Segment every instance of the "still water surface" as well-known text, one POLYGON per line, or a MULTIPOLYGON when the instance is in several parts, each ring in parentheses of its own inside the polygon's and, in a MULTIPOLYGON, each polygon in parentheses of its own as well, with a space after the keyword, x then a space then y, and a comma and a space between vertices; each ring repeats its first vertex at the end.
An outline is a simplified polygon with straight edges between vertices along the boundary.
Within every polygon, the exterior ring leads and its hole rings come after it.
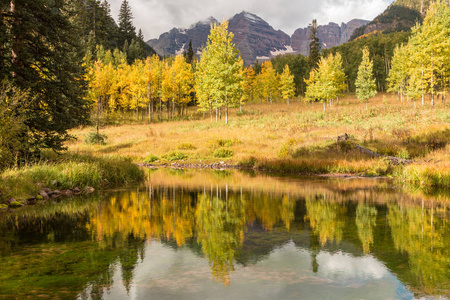
POLYGON ((88 198, 79 198, 23 209, 13 214, 0 216, 0 299, 20 299, 44 297, 54 299, 416 299, 448 299, 450 292, 450 233, 448 200, 406 195, 392 188, 390 181, 351 179, 282 178, 226 171, 198 171, 150 170, 145 185, 124 190, 99 193, 88 198))

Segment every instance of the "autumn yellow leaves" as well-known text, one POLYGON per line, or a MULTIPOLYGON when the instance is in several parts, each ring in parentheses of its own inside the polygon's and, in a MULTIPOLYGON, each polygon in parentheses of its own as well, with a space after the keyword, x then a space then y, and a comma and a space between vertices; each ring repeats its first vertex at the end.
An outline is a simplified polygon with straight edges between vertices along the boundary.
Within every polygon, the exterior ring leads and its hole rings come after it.
POLYGON ((243 61, 240 57, 238 51, 232 41, 234 35, 227 31, 228 24, 225 20, 221 25, 212 25, 211 32, 206 45, 203 49, 199 60, 188 63, 185 56, 181 55, 174 57, 161 59, 157 56, 150 57, 145 60, 137 60, 131 65, 127 64, 126 55, 117 49, 112 53, 98 46, 95 57, 88 55, 85 59, 85 65, 88 70, 86 78, 89 84, 89 92, 87 96, 92 102, 94 118, 98 124, 107 114, 116 111, 136 111, 136 119, 145 114, 150 122, 157 120, 172 120, 185 114, 188 105, 197 105, 199 111, 208 112, 212 122, 214 113, 216 121, 224 114, 228 123, 228 109, 234 107, 240 107, 247 102, 252 102, 261 99, 272 102, 281 99, 289 103, 289 99, 294 98, 294 78, 287 65, 279 76, 270 62, 264 62, 260 74, 256 75, 252 67, 245 68, 243 61))

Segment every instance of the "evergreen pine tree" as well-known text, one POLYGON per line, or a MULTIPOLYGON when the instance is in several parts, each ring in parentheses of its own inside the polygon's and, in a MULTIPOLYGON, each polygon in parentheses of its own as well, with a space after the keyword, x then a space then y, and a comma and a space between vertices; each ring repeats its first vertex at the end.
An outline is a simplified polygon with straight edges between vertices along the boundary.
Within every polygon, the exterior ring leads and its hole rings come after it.
POLYGON ((70 1, 66 1, 67 10, 69 19, 72 24, 77 30, 79 35, 85 44, 89 40, 94 46, 99 44, 111 50, 117 47, 117 27, 110 13, 110 4, 105 0, 101 2, 97 0, 74 0, 70 1))
POLYGON ((189 44, 188 49, 185 56, 186 56, 186 62, 190 64, 192 64, 194 57, 194 53, 192 45, 192 41, 190 40, 189 44))
POLYGON ((11 0, 9 8, 3 8, 7 13, 8 17, 2 19, 2 26, 9 28, 10 35, 2 41, 0 47, 4 52, 4 56, 0 57, 1 63, 7 71, 6 76, 13 86, 23 91, 27 91, 27 114, 24 122, 29 129, 24 138, 29 145, 31 151, 43 148, 50 148, 56 150, 62 150, 64 141, 71 138, 66 130, 87 122, 89 117, 89 105, 84 99, 85 85, 82 66, 82 53, 79 42, 77 32, 71 25, 67 16, 66 4, 62 1, 30 0, 11 0))
POLYGON ((137 37, 137 41, 141 43, 144 43, 144 36, 142 30, 143 29, 139 29, 137 37))
POLYGON ((320 55, 320 46, 319 39, 317 36, 317 30, 318 28, 316 19, 314 19, 310 25, 310 30, 309 57, 309 65, 311 69, 313 69, 317 67, 319 61, 320 55))
POLYGON ((136 38, 136 31, 134 26, 132 22, 133 17, 132 13, 131 8, 127 0, 123 0, 123 1, 120 8, 119 15, 119 46, 123 46, 127 40, 129 45, 130 44, 132 40, 136 38))

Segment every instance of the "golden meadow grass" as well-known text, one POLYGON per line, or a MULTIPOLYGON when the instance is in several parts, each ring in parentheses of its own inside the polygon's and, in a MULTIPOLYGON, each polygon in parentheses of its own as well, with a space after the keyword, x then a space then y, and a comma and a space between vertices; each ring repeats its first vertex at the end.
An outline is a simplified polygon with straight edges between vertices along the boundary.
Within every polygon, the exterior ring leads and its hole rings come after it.
POLYGON ((450 188, 450 109, 439 102, 432 108, 428 101, 423 109, 419 102, 400 102, 395 95, 380 94, 369 101, 369 105, 359 103, 353 95, 344 97, 324 111, 321 104, 307 104, 301 101, 292 101, 290 105, 283 103, 245 105, 242 112, 236 109, 232 110, 228 126, 224 121, 210 122, 210 118, 203 119, 193 107, 189 112, 193 120, 147 124, 135 124, 103 127, 100 132, 108 136, 106 145, 88 145, 83 141, 93 128, 78 128, 70 132, 79 139, 67 144, 69 151, 62 157, 46 154, 50 161, 18 170, 4 171, 1 180, 2 190, 10 191, 2 195, 3 202, 7 197, 34 193, 37 181, 47 184, 56 179, 67 187, 92 185, 97 186, 115 185, 132 181, 141 176, 131 164, 147 160, 158 165, 180 160, 184 163, 206 163, 220 161, 254 167, 277 173, 330 174, 344 173, 368 176, 395 176, 399 183, 424 188, 450 188), (349 134, 353 141, 379 153, 413 159, 414 163, 404 167, 394 167, 386 159, 369 157, 345 144, 337 144, 334 138, 345 133, 349 134))
MULTIPOLYGON (((295 173, 356 173, 371 176, 393 174, 393 169, 386 160, 368 157, 352 149, 339 149, 335 141, 336 136, 346 133, 353 137, 355 142, 382 154, 414 159, 417 163, 404 169, 405 176, 409 176, 408 170, 415 168, 420 169, 442 151, 450 137, 450 110, 440 101, 432 108, 428 100, 424 108, 419 101, 405 101, 401 103, 396 95, 380 93, 377 97, 370 100, 368 105, 361 103, 352 95, 347 96, 330 106, 324 112, 321 104, 308 104, 301 101, 292 101, 289 106, 285 103, 263 104, 248 104, 243 107, 243 113, 237 109, 231 110, 230 120, 228 125, 222 120, 218 122, 211 122, 209 117, 188 121, 110 126, 101 129, 102 133, 108 136, 107 145, 88 146, 83 141, 92 128, 75 129, 71 132, 79 139, 68 144, 70 152, 100 156, 113 154, 128 157, 138 163, 150 156, 157 164, 170 162, 163 157, 180 157, 184 163, 223 161, 234 164, 248 161, 251 156, 253 163, 270 170, 295 173)), ((445 156, 433 169, 440 172, 446 168, 439 167, 450 160, 445 156)), ((202 116, 192 108, 189 112, 192 116, 202 116)))

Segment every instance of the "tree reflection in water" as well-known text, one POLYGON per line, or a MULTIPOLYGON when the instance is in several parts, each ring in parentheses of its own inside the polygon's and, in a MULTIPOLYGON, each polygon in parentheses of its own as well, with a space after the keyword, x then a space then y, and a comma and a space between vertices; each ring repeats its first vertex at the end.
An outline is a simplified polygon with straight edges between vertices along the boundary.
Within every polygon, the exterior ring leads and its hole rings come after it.
MULTIPOLYGON (((0 296, 14 292, 13 278, 29 277, 30 290, 42 291, 39 280, 33 281, 33 274, 42 274, 42 270, 48 268, 47 273, 80 275, 78 269, 91 272, 85 281, 76 282, 75 290, 84 285, 83 295, 98 299, 112 284, 112 278, 115 264, 120 267, 123 285, 129 293, 136 267, 143 261, 147 243, 160 242, 176 249, 182 247, 207 258, 213 279, 227 286, 232 284, 232 275, 237 264, 255 264, 280 245, 293 241, 297 246, 311 252, 311 272, 318 273, 321 268, 317 257, 322 253, 340 251, 356 256, 370 255, 381 261, 403 281, 418 293, 448 295, 450 278, 450 263, 448 210, 446 204, 421 203, 401 198, 396 193, 383 191, 366 193, 366 188, 333 184, 329 186, 322 184, 314 186, 309 183, 301 185, 296 181, 291 185, 283 181, 274 182, 264 176, 262 185, 245 176, 241 184, 231 183, 219 184, 218 182, 236 179, 229 175, 209 181, 202 178, 202 185, 187 186, 178 177, 187 175, 180 171, 163 184, 156 184, 152 181, 144 188, 102 195, 104 199, 88 204, 73 204, 71 211, 62 205, 60 210, 53 207, 46 213, 41 209, 38 215, 30 211, 0 222, 0 253, 9 260, 0 260, 0 268, 5 271, 0 276, 0 296), (25 271, 19 268, 21 255, 12 255, 29 234, 40 235, 39 243, 59 242, 71 239, 78 242, 62 252, 63 260, 70 260, 69 254, 79 248, 104 264, 91 259, 80 259, 73 253, 73 264, 68 264, 64 272, 52 266, 44 254, 34 254, 38 259, 25 271), (408 266, 398 262, 399 257, 407 262, 408 266), (90 269, 96 267, 97 273, 90 269), (276 189, 281 183, 285 185, 276 189)), ((53 262, 59 259, 57 255, 52 257, 53 262)), ((17 286, 16 292, 23 287, 17 286)))

